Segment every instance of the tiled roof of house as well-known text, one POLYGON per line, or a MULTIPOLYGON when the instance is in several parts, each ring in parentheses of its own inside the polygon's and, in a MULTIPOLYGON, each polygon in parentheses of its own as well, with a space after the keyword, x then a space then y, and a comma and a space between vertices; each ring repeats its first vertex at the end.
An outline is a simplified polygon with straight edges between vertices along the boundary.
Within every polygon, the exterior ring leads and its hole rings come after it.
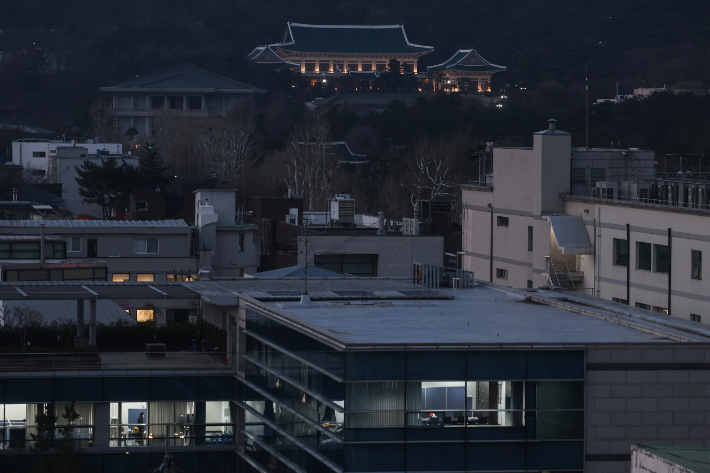
POLYGON ((265 69, 299 69, 300 71, 301 65, 289 62, 280 57, 272 48, 269 44, 265 46, 258 46, 247 56, 257 67, 265 69))
POLYGON ((472 49, 466 50, 458 50, 453 56, 443 63, 428 67, 427 72, 452 70, 459 71, 481 72, 494 71, 505 71, 506 67, 493 64, 484 59, 476 50, 472 49))
POLYGON ((275 48, 296 52, 343 53, 378 54, 412 54, 421 55, 434 51, 433 47, 410 43, 405 32, 403 25, 314 25, 294 23, 289 22, 284 39, 281 43, 271 46, 275 48))
POLYGON ((101 91, 116 91, 124 89, 134 89, 153 90, 157 89, 206 90, 239 93, 262 93, 266 91, 219 75, 188 63, 184 63, 164 70, 140 76, 106 87, 100 87, 101 91))

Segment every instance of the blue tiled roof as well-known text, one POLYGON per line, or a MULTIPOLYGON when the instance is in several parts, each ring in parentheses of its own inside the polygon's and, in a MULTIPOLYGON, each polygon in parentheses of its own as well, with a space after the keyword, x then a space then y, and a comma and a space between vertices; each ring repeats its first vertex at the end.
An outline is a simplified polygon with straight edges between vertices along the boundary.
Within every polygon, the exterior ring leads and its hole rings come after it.
POLYGON ((434 51, 433 47, 410 43, 402 25, 313 25, 288 22, 287 31, 282 43, 272 45, 272 47, 296 52, 343 53, 377 54, 424 54, 434 51))
POLYGON ((505 71, 506 67, 493 64, 484 59, 477 51, 473 49, 467 50, 459 50, 445 62, 440 64, 428 67, 427 72, 452 70, 459 71, 481 72, 492 71, 505 71))
POLYGON ((140 76, 106 87, 101 87, 101 91, 112 91, 118 89, 210 89, 224 91, 261 93, 266 91, 216 74, 190 64, 186 63, 160 71, 140 76))
POLYGON ((268 46, 258 46, 247 56, 257 67, 265 69, 300 69, 300 65, 286 61, 273 51, 272 47, 267 45, 268 46))

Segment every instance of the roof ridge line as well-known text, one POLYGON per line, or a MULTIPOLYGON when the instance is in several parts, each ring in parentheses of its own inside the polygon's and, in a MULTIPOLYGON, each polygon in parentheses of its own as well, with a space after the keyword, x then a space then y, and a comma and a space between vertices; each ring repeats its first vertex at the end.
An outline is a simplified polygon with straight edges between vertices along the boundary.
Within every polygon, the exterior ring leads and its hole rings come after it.
MULTIPOLYGON (((291 25, 296 26, 302 27, 319 28, 348 28, 353 29, 357 28, 364 29, 387 29, 402 28, 403 30, 403 25, 399 24, 393 25, 320 25, 297 23, 293 23, 289 22, 289 29, 291 25)), ((295 40, 292 34, 291 38, 295 40)))

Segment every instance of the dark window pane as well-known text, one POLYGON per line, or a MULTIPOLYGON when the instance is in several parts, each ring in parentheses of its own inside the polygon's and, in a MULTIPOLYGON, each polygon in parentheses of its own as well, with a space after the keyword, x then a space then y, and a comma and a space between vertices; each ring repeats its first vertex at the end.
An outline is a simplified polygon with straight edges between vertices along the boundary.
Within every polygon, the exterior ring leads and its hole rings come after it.
POLYGON ((619 266, 628 266, 628 244, 627 240, 618 239, 614 239, 614 265, 619 266))
POLYGON ((536 414, 536 439, 582 439, 584 431, 584 411, 542 411, 538 410, 536 414))
POLYGON ((668 246, 662 245, 655 245, 656 271, 660 273, 668 273, 670 270, 670 254, 668 246))
POLYGON ((702 280, 702 252, 693 250, 691 252, 691 279, 702 280))
POLYGON ((642 270, 646 270, 650 271, 652 268, 652 248, 650 243, 637 243, 637 268, 642 270))

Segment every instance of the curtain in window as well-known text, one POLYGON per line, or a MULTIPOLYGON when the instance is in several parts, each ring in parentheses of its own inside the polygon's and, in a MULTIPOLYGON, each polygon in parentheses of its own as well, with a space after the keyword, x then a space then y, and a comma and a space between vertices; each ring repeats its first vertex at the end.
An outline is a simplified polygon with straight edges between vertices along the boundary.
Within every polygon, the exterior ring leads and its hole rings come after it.
MULTIPOLYGON (((72 423, 75 425, 81 425, 94 426, 94 405, 90 403, 75 403, 74 410, 80 416, 72 423)), ((67 425, 68 421, 62 416, 66 414, 65 408, 71 404, 69 403, 57 403, 55 409, 55 414, 57 418, 56 426, 62 426, 67 425)), ((73 438, 78 439, 89 439, 93 438, 93 433, 91 427, 77 427, 74 431, 73 438)), ((57 434, 57 438, 61 438, 61 434, 57 434)))
MULTIPOLYGON (((346 411, 405 411, 405 384, 394 382, 378 382, 376 383, 347 383, 346 388, 346 411)), ((404 412, 364 412, 362 413, 347 413, 346 428, 389 427, 401 427, 404 423, 404 412)))
POLYGON ((150 446, 165 446, 165 437, 178 438, 187 426, 188 402, 151 402, 148 406, 148 418, 146 422, 150 424, 160 424, 148 426, 148 433, 153 436, 150 442, 150 446), (171 424, 167 428, 165 424, 171 424))

